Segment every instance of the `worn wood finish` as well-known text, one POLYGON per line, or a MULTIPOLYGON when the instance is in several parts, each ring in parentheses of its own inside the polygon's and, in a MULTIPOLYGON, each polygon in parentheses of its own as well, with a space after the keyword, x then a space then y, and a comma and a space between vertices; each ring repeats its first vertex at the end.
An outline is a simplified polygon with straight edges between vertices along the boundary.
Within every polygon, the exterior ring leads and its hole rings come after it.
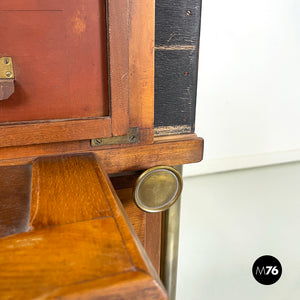
POLYGON ((0 299, 9 299, 58 298, 63 299, 115 299, 126 296, 136 299, 144 299, 148 297, 155 299, 167 299, 166 294, 139 242, 107 177, 91 154, 85 155, 55 157, 38 159, 33 163, 31 222, 33 229, 40 228, 30 232, 22 233, 0 239, 0 299), (53 186, 50 190, 49 184, 53 186), (57 216, 53 217, 54 212, 57 216))
MULTIPOLYGON (((98 118, 100 119, 82 120, 73 120, 53 122, 43 123, 45 122, 37 123, 33 123, 10 125, 0 125, 0 152, 2 147, 28 145, 64 141, 83 140, 87 138, 107 137, 111 136, 111 118, 98 118)), ((23 152, 21 148, 19 152, 23 152)))
POLYGON ((201 6, 201 0, 180 0, 175 2, 171 0, 156 0, 156 17, 155 62, 155 134, 158 135, 181 134, 194 132, 195 110, 197 81, 198 59, 201 6))
POLYGON ((93 0, 42 0, 38 1, 30 0, 25 1, 19 0, 0 2, 0 16, 1 20, 0 33, 1 38, 0 51, 0 56, 12 56, 13 60, 16 82, 15 92, 8 101, 0 102, 0 122, 16 122, 42 120, 101 117, 108 116, 109 110, 108 101, 105 8, 105 1, 93 0))
POLYGON ((129 93, 129 71, 129 60, 128 55, 129 51, 128 34, 129 29, 128 26, 128 8, 129 10, 128 0, 107 0, 108 32, 108 40, 109 58, 108 62, 109 66, 110 86, 110 97, 112 101, 110 101, 110 114, 112 118, 112 136, 118 136, 127 135, 129 128, 129 105, 128 101, 129 93))
POLYGON ((0 166, 8 165, 25 164, 29 163, 35 158, 40 156, 57 155, 61 153, 76 153, 93 151, 98 159, 100 159, 105 171, 110 174, 145 169, 158 165, 177 165, 196 162, 201 160, 203 155, 203 139, 199 138, 192 134, 167 138, 163 137, 156 138, 154 144, 148 145, 124 145, 109 147, 90 148, 89 142, 85 143, 80 142, 55 144, 38 145, 19 148, 15 147, 4 148, 0 149, 0 166))
POLYGON ((155 59, 156 57, 155 98, 155 135, 178 134, 190 133, 194 132, 195 120, 195 104, 196 96, 197 74, 197 52, 194 50, 180 50, 175 49, 171 50, 156 50, 155 59))
POLYGON ((201 0, 178 0, 176 3, 169 0, 156 0, 156 9, 155 22, 156 32, 155 41, 156 47, 169 46, 185 45, 190 47, 194 46, 199 40, 199 31, 201 12, 201 0))
POLYGON ((27 231, 29 228, 30 202, 31 165, 25 166, 18 166, 0 167, 0 238, 9 235, 21 232, 27 231))
MULTIPOLYGON (((155 1, 150 1, 130 1, 130 23, 129 46, 129 77, 130 121, 130 127, 153 128, 154 116, 154 51, 155 21, 155 1)), ((148 136, 145 143, 153 143, 153 134, 148 136)))
MULTIPOLYGON (((87 2, 82 0, 60 1, 35 1, 31 0, 25 3, 19 0, 11 3, 0 3, 0 14, 6 18, 11 15, 16 22, 13 26, 8 26, 12 32, 16 31, 21 36, 4 33, 9 36, 9 44, 1 43, 2 47, 11 47, 7 50, 0 48, 0 56, 12 52, 15 70, 16 82, 16 91, 9 101, 0 102, 1 113, 0 118, 0 147, 49 143, 65 141, 85 140, 127 134, 129 127, 128 78, 129 70, 129 34, 128 19, 129 9, 127 0, 107 0, 107 21, 105 10, 105 1, 92 0, 87 2), (31 39, 24 39, 25 34, 22 30, 27 31, 31 28, 31 39), (41 19, 45 26, 30 27, 41 19), (63 43, 67 43, 66 52, 59 49, 63 43), (28 19, 20 18, 22 14, 34 16, 28 19), (22 29, 19 33, 20 22, 25 22, 22 29), (59 16, 56 23, 52 20, 55 15, 59 16), (106 28, 108 33, 108 42, 106 43, 106 28), (107 76, 107 61, 109 65, 109 71, 107 76), (46 36, 40 36, 46 30, 46 36), (107 43, 109 52, 106 54, 107 43), (39 43, 40 40, 48 42, 39 43), (39 51, 38 55, 33 51, 39 51)), ((150 138, 142 132, 141 141, 150 138)), ((142 69, 143 63, 135 68, 142 69)))

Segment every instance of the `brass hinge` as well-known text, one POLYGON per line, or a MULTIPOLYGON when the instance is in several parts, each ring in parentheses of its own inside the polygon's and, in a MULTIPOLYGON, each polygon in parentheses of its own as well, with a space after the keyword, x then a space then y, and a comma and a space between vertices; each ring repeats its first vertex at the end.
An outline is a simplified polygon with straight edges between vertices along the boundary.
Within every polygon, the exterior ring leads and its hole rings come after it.
POLYGON ((0 100, 4 100, 9 99, 9 97, 13 94, 15 90, 14 83, 14 74, 12 58, 10 57, 0 57, 0 100))
POLYGON ((135 144, 139 143, 140 138, 139 133, 139 128, 130 128, 128 134, 123 136, 119 136, 103 138, 92 139, 91 141, 91 145, 92 147, 96 147, 106 145, 126 144, 135 144))
POLYGON ((13 79, 14 77, 14 73, 12 59, 11 57, 1 57, 0 60, 0 79, 13 79))

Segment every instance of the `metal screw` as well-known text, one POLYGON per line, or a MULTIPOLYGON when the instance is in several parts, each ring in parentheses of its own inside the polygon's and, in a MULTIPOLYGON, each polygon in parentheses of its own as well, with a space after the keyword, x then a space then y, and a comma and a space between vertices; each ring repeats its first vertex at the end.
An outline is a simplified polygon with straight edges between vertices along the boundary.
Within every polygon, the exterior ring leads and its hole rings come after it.
POLYGON ((5 58, 4 61, 5 64, 9 64, 10 62, 8 58, 5 58))
POLYGON ((186 13, 187 16, 190 16, 192 14, 191 10, 187 10, 186 13))
POLYGON ((129 137, 129 142, 131 143, 135 143, 137 141, 136 136, 133 135, 129 137))
POLYGON ((100 139, 95 139, 94 142, 96 145, 101 145, 103 143, 103 139, 99 138, 100 139))
POLYGON ((5 73, 6 77, 11 78, 12 76, 12 72, 8 71, 5 73))

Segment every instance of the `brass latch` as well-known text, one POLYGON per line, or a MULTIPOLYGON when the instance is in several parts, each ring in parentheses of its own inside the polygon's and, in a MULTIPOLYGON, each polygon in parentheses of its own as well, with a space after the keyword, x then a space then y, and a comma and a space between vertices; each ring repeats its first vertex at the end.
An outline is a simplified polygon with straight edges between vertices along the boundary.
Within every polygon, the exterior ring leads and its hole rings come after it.
POLYGON ((117 136, 113 137, 103 138, 92 139, 91 141, 91 145, 92 147, 96 147, 106 145, 126 144, 135 144, 139 143, 139 138, 140 140, 139 133, 139 128, 130 128, 128 134, 124 136, 117 136))
POLYGON ((14 92, 15 88, 14 87, 14 74, 12 58, 10 57, 0 57, 0 100, 5 100, 9 98, 14 92))

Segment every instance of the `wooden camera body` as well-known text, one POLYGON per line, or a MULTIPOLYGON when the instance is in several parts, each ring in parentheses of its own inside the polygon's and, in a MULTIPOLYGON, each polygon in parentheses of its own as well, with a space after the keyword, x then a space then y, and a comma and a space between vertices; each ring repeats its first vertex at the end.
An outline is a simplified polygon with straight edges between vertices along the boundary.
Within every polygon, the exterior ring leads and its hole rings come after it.
POLYGON ((188 8, 184 0, 173 6, 170 1, 105 0, 16 0, 0 2, 0 253, 0 299, 167 299, 166 292, 159 278, 164 257, 165 225, 164 210, 170 207, 159 202, 160 192, 143 207, 136 203, 160 186, 168 175, 178 191, 181 179, 167 167, 197 162, 202 159, 203 140, 194 134, 194 123, 200 15, 200 1, 190 1, 188 8), (147 210, 147 204, 157 206, 157 210, 147 210), (159 179, 144 179, 152 173, 159 179), (145 170, 154 167, 153 172, 142 174, 145 170), (147 184, 142 194, 143 180, 147 184))

